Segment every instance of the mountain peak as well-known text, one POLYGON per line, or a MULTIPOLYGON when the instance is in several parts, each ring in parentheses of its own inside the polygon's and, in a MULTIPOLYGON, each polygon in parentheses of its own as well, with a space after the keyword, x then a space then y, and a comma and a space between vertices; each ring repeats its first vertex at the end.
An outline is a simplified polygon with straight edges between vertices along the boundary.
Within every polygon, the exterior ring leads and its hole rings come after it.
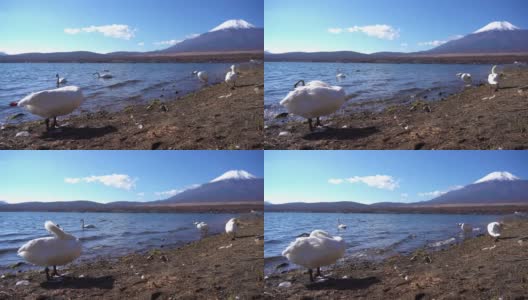
POLYGON ((517 30, 521 29, 517 27, 510 23, 506 21, 495 21, 490 23, 478 30, 473 33, 480 33, 488 31, 506 31, 517 30))
POLYGON ((240 19, 236 20, 237 19, 234 19, 226 21, 225 22, 216 27, 209 31, 211 32, 229 29, 248 29, 255 28, 255 26, 244 20, 240 19))
POLYGON ((211 182, 217 182, 227 180, 241 180, 252 179, 256 178, 255 176, 243 170, 231 170, 226 172, 220 176, 212 180, 211 182))
POLYGON ((475 183, 481 183, 491 181, 510 181, 519 180, 521 179, 508 172, 504 171, 503 172, 497 171, 498 172, 493 172, 476 181, 475 183))

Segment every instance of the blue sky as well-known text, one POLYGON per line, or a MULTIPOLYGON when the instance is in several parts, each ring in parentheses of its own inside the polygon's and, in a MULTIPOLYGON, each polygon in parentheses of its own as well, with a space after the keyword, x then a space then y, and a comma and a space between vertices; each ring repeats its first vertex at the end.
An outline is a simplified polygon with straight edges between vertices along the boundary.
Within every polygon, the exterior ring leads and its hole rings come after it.
POLYGON ((528 8, 528 0, 450 0, 434 1, 412 0, 329 0, 325 1, 313 0, 266 0, 264 5, 265 19, 265 49, 274 52, 308 51, 306 52, 348 50, 369 53, 384 51, 394 51, 409 52, 429 49, 451 39, 474 32, 492 21, 507 21, 523 29, 528 29, 528 19, 526 15, 528 8), (347 32, 350 27, 353 32, 347 32))
POLYGON ((522 179, 528 179, 528 151, 358 151, 265 151, 265 200, 273 203, 353 201, 367 204, 386 201, 395 202, 411 202, 429 200, 449 190, 472 183, 494 171, 507 171, 522 179))
POLYGON ((263 0, 114 0, 93 0, 87 1, 55 0, 51 1, 33 0, 0 0, 0 51, 9 53, 42 52, 85 50, 103 53, 118 51, 147 51, 169 47, 171 42, 185 39, 193 35, 206 32, 229 19, 243 19, 258 27, 263 27, 263 0))
POLYGON ((206 183, 230 170, 244 170, 258 177, 263 177, 263 151, 114 151, 0 151, 0 200, 11 202, 89 200, 100 202, 123 201, 147 201, 167 198, 178 192, 194 185, 206 183))

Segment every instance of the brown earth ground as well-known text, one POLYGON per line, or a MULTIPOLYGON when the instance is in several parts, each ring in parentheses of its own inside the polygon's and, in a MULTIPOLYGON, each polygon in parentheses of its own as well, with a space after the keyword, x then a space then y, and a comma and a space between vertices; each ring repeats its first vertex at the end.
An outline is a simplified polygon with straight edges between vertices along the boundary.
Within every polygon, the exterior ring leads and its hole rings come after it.
POLYGON ((346 262, 334 268, 322 271, 323 276, 327 276, 326 280, 310 284, 306 271, 297 270, 278 275, 272 275, 265 279, 264 297, 271 299, 387 299, 527 299, 528 292, 528 221, 507 222, 502 236, 496 243, 487 235, 469 239, 460 244, 452 246, 442 251, 428 252, 422 249, 408 256, 396 256, 379 263, 357 262, 346 262), (279 283, 288 281, 293 284, 288 288, 278 288, 279 283))
POLYGON ((265 129, 264 149, 439 149, 528 149, 528 72, 513 72, 506 75, 515 88, 504 88, 495 93, 495 99, 482 99, 491 96, 490 86, 486 85, 467 88, 460 93, 449 96, 442 100, 429 102, 420 99, 410 105, 391 106, 380 112, 364 112, 337 114, 321 122, 327 126, 310 133, 307 122, 290 122, 283 125, 271 125, 265 129), (279 137, 279 132, 288 131, 289 135, 279 137))
POLYGON ((0 133, 0 149, 262 149, 263 133, 263 67, 256 69, 240 76, 235 90, 231 90, 223 83, 210 86, 178 99, 166 100, 162 98, 145 105, 132 105, 119 112, 100 111, 95 113, 83 113, 65 120, 59 120, 59 125, 64 124, 60 129, 47 133, 43 122, 29 122, 16 125, 7 125, 0 133), (30 137, 15 137, 20 131, 29 131, 30 137), (219 98, 231 94, 231 96, 219 98))
POLYGON ((261 298, 263 287, 263 244, 255 242, 255 237, 263 234, 263 218, 244 220, 234 242, 226 234, 211 236, 175 249, 152 249, 149 253, 126 255, 114 260, 101 259, 94 262, 68 266, 67 270, 59 267, 59 272, 64 273, 62 279, 47 283, 43 271, 30 271, 8 275, 0 280, 0 299, 250 299, 261 298), (28 279, 29 285, 16 286, 16 282, 28 279), (229 248, 219 248, 231 245, 229 248))

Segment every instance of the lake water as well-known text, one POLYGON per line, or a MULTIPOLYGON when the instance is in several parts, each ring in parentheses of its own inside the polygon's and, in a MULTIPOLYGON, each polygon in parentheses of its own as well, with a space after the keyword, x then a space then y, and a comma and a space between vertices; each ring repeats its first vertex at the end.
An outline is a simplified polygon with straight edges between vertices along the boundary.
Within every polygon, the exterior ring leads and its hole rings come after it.
MULTIPOLYGON (((354 104, 363 103, 362 109, 377 111, 388 105, 412 102, 425 96, 430 101, 464 89, 464 83, 456 77, 456 73, 471 73, 474 85, 486 81, 492 65, 444 64, 408 64, 354 63, 308 63, 286 62, 265 62, 265 119, 267 124, 280 121, 274 121, 274 116, 286 110, 278 104, 293 88, 296 82, 302 79, 307 82, 313 80, 321 80, 330 84, 344 87, 347 93, 357 95, 347 103, 354 104), (346 78, 338 81, 336 77, 337 72, 346 74, 346 78)), ((340 112, 348 110, 346 104, 340 112)))
POLYGON ((266 273, 274 272, 276 265, 285 261, 281 254, 284 249, 302 233, 309 233, 313 230, 320 229, 327 231, 331 234, 343 237, 347 245, 347 251, 346 256, 350 258, 359 258, 367 260, 379 260, 398 253, 405 254, 424 246, 433 249, 460 241, 463 237, 457 223, 470 223, 474 229, 473 235, 487 232, 486 227, 489 222, 495 221, 502 217, 495 215, 414 214, 352 214, 330 213, 267 213, 265 215, 265 236, 264 253, 266 260, 266 273), (337 219, 348 226, 346 230, 337 230, 337 219))
POLYGON ((106 257, 117 257, 128 253, 142 251, 162 247, 169 247, 183 244, 200 238, 200 233, 193 224, 194 221, 203 221, 209 224, 209 234, 224 232, 225 223, 234 216, 230 214, 204 214, 140 213, 69 213, 37 212, 0 212, 0 272, 6 271, 5 267, 24 260, 16 255, 18 248, 28 241, 36 238, 50 236, 44 227, 44 222, 50 220, 58 224, 67 232, 74 235, 82 241, 83 253, 78 261, 90 260, 99 256, 106 257), (86 224, 93 224, 97 228, 81 230, 80 219, 84 219, 86 224))
MULTIPOLYGON (((34 92, 56 88, 56 73, 67 79, 67 85, 73 85, 81 87, 86 100, 77 113, 82 110, 91 111, 97 111, 102 109, 113 111, 120 109, 129 104, 145 103, 155 98, 166 99, 172 99, 203 87, 202 83, 195 77, 191 76, 193 70, 206 70, 209 75, 209 83, 216 83, 222 81, 231 64, 224 63, 68 63, 6 63, 0 65, 0 123, 5 123, 7 118, 21 112, 26 112, 20 108, 7 106, 10 102, 17 101, 29 94, 34 92), (94 73, 99 71, 102 75, 104 69, 114 76, 110 79, 98 79, 94 73)), ((13 123, 38 119, 27 112, 23 117, 8 121, 13 123)))

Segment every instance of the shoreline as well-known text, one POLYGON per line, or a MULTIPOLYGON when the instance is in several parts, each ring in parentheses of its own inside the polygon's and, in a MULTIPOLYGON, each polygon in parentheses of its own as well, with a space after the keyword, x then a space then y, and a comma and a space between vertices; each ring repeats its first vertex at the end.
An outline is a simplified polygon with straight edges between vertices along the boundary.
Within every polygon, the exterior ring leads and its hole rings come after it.
POLYGON ((93 261, 76 263, 58 269, 64 276, 61 281, 46 282, 43 270, 28 271, 7 275, 0 279, 0 299, 20 298, 87 299, 95 297, 109 299, 165 299, 196 298, 249 299, 261 296, 263 287, 263 263, 262 244, 255 243, 255 237, 263 234, 263 218, 241 219, 242 226, 234 242, 225 234, 217 234, 170 249, 162 248, 143 252, 120 255, 116 258, 98 258, 93 261), (15 284, 26 279, 28 284, 15 284))
POLYGON ((42 121, 37 121, 5 125, 0 132, 0 150, 29 149, 37 150, 60 149, 142 149, 151 150, 164 149, 168 150, 183 149, 223 149, 240 150, 262 149, 263 132, 262 101, 264 78, 262 65, 255 69, 240 76, 235 90, 231 90, 223 83, 212 85, 181 97, 171 97, 155 99, 148 104, 129 105, 119 112, 108 112, 104 110, 82 113, 59 120, 60 130, 47 133, 42 121), (19 132, 27 132, 30 136, 16 137, 19 132))
POLYGON ((314 283, 309 283, 307 272, 303 269, 270 275, 265 278, 265 294, 271 297, 290 298, 307 297, 341 299, 425 299, 494 298, 501 297, 507 299, 526 295, 528 284, 525 271, 528 266, 528 260, 521 255, 528 245, 528 237, 526 233, 528 226, 528 220, 508 220, 500 240, 495 243, 486 233, 449 246, 441 250, 432 250, 421 247, 407 255, 394 255, 380 262, 370 262, 351 259, 346 259, 341 263, 321 270, 326 279, 320 279, 314 283), (286 281, 292 286, 280 289, 279 284, 286 281))
POLYGON ((339 112, 321 120, 325 127, 310 132, 306 121, 289 121, 281 125, 273 124, 265 127, 264 149, 294 149, 298 150, 339 149, 408 149, 412 150, 431 149, 513 149, 517 150, 528 149, 528 126, 524 120, 528 119, 528 111, 524 108, 528 95, 528 89, 518 87, 525 87, 528 82, 528 72, 516 72, 506 74, 517 87, 499 89, 494 98, 490 100, 491 93, 488 85, 473 86, 439 100, 416 99, 410 104, 392 105, 379 112, 339 112))

